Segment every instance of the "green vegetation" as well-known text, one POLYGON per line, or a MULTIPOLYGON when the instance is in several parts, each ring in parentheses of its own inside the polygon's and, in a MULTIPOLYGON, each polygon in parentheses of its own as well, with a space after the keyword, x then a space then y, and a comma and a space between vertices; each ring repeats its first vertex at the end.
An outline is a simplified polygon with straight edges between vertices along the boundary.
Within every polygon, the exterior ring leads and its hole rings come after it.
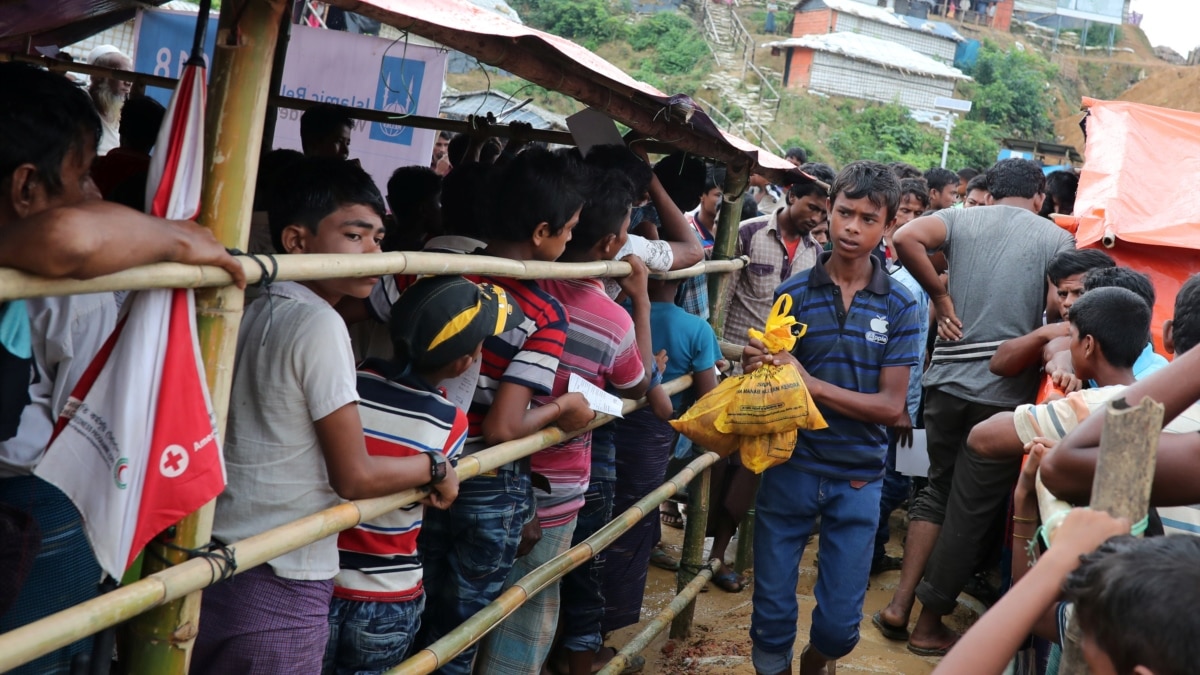
POLYGON ((621 34, 623 27, 621 20, 615 16, 609 3, 605 0, 519 0, 513 6, 525 22, 532 26, 563 37, 597 45, 613 39, 621 34))
MULTIPOLYGON (((865 159, 883 162, 903 161, 923 169, 939 165, 944 133, 913 120, 907 108, 897 104, 868 105, 858 110, 849 109, 852 102, 846 101, 839 105, 844 115, 844 126, 829 137, 828 148, 835 163, 841 165, 857 159, 865 159)), ((987 126, 981 123, 964 120, 955 125, 947 164, 952 167, 971 166, 988 166, 995 161, 998 145, 987 126)))
POLYGON ((1056 77, 1057 68, 1034 52, 1017 50, 1003 51, 991 42, 984 42, 980 50, 978 60, 968 73, 975 81, 961 84, 959 93, 974 103, 968 119, 986 123, 996 128, 999 135, 1036 140, 1042 140, 1053 137, 1053 123, 1050 116, 1053 100, 1049 83, 1056 77))
POLYGON ((668 75, 694 74, 695 69, 708 55, 708 49, 702 37, 691 20, 677 13, 662 12, 640 20, 628 29, 627 40, 636 52, 654 51, 649 64, 643 61, 641 70, 645 70, 648 64, 652 72, 668 75))

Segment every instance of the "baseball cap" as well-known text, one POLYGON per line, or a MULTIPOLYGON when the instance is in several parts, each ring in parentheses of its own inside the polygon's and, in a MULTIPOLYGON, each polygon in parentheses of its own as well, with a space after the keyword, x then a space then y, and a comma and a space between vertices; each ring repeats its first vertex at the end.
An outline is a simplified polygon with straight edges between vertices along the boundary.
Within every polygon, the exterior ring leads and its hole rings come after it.
POLYGON ((397 359, 421 370, 439 368, 474 351, 485 338, 503 333, 520 325, 525 319, 523 312, 500 287, 492 284, 477 284, 458 276, 436 276, 421 279, 405 290, 393 305, 390 322, 390 328, 397 359))

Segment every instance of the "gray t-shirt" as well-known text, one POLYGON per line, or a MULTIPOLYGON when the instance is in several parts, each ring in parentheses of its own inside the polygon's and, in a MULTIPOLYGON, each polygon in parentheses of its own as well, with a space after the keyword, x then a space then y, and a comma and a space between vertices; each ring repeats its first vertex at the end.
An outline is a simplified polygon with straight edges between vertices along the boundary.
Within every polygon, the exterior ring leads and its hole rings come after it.
POLYGON ((966 209, 946 209, 933 214, 946 224, 946 240, 941 249, 948 260, 949 290, 958 317, 963 323, 963 339, 954 342, 937 339, 931 364, 922 383, 971 402, 1000 406, 1014 406, 1030 401, 1036 390, 1037 374, 1034 370, 1007 379, 990 373, 989 360, 1003 341, 1028 334, 1041 325, 1046 296, 1045 266, 1056 253, 1075 247, 1073 237, 1053 223, 1025 209, 1009 206, 991 206, 966 209))

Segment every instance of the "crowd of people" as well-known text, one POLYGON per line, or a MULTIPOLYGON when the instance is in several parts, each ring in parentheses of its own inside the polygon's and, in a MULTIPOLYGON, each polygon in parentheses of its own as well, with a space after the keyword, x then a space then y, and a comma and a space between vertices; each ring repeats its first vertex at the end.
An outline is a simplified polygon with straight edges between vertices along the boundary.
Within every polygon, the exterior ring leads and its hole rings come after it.
MULTIPOLYGON (((738 219, 725 218, 724 172, 680 152, 652 161, 636 141, 581 151, 472 135, 440 136, 428 166, 399 167, 382 192, 351 157, 351 120, 335 107, 318 105, 302 117, 303 151, 277 150, 261 158, 250 237, 250 252, 279 255, 417 250, 533 261, 626 261, 633 273, 618 279, 521 280, 485 275, 275 281, 255 290, 240 322, 224 448, 228 484, 215 506, 213 542, 229 544, 345 501, 428 487, 427 499, 278 557, 204 590, 191 673, 380 673, 447 634, 533 570, 592 535, 701 451, 667 424, 728 375, 769 365, 795 367, 829 428, 800 431, 791 459, 756 478, 733 453, 713 466, 708 534, 721 561, 746 511, 755 508, 753 581, 722 563, 712 582, 726 593, 752 589, 751 659, 758 673, 828 673, 856 646, 865 609, 879 632, 920 655, 945 656, 944 672, 1002 672, 1016 656, 1019 673, 1042 673, 1072 614, 1093 672, 1182 674, 1199 662, 1187 618, 1200 546, 1192 536, 1133 540, 1130 522, 1079 509, 1064 520, 1053 545, 1031 568, 1036 473, 1062 499, 1087 504, 1097 459, 1102 415, 1088 415, 1114 398, 1150 395, 1168 408, 1151 502, 1176 509, 1200 501, 1195 378, 1179 377, 1200 354, 1200 280, 1183 285, 1163 345, 1181 356, 1170 366, 1150 341, 1155 289, 1148 276, 1084 248, 1042 214, 1071 211, 1077 179, 1017 158, 959 172, 856 160, 837 171, 794 148, 789 185, 755 177, 738 219), (627 398, 647 397, 645 409, 460 483, 452 466, 461 458, 551 426, 580 432, 595 419, 578 380, 627 398), (736 254, 749 260, 729 281, 723 335, 711 329, 707 280, 651 278, 704 260, 736 220, 736 254), (1014 585, 965 637, 942 623, 979 572, 1000 567, 1014 585), (784 294, 807 331, 792 352, 771 353, 749 336, 784 294), (799 564, 814 534, 820 536, 815 599, 806 646, 797 659, 799 564), (926 481, 896 471, 897 452, 913 445, 913 428, 924 428, 930 465, 926 481), (899 570, 899 582, 888 606, 864 608, 869 577, 899 570), (906 505, 909 520, 902 558, 886 554, 892 512, 906 505), (1035 402, 1041 372, 1062 390, 1056 399, 1035 402), (661 385, 691 375, 691 389, 668 396, 661 385), (741 349, 740 363, 722 358, 721 340, 741 349)), ((242 266, 195 223, 154 219, 115 195, 143 174, 163 112, 96 77, 90 94, 66 79, 23 64, 0 64, 0 161, 0 265, 50 276, 85 278, 155 261, 221 265, 243 286, 242 266)), ((68 396, 117 321, 118 297, 102 293, 0 303, 0 542, 0 633, 95 597, 101 575, 73 503, 33 473, 68 396)), ((673 503, 641 520, 607 549, 532 597, 488 635, 439 668, 442 673, 592 673, 615 655, 605 635, 640 621, 649 565, 679 568, 662 541, 661 526, 681 527, 687 514, 673 503)), ((92 652, 85 639, 13 672, 66 673, 92 652)), ((1187 529, 1165 509, 1151 517, 1149 534, 1187 529)))

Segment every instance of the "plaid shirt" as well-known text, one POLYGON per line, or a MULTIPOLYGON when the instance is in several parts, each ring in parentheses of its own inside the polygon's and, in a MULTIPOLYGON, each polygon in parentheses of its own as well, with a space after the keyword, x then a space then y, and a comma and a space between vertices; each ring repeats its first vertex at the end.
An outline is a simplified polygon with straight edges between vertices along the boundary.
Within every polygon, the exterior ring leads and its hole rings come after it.
MULTIPOLYGON (((707 321, 710 316, 707 276, 703 274, 683 280, 677 291, 675 303, 689 313, 697 316, 707 321)), ((705 259, 711 258, 712 250, 712 244, 711 240, 706 241, 705 236, 701 231, 702 227, 695 218, 698 210, 685 214, 696 235, 705 246, 705 259)))
POLYGON ((739 227, 737 243, 737 255, 747 255, 750 261, 744 269, 733 271, 724 328, 724 339, 735 344, 745 344, 748 340, 747 330, 752 327, 762 330, 773 305, 776 287, 790 277, 814 266, 823 247, 809 234, 800 239, 794 259, 790 258, 778 232, 777 211, 771 215, 745 220, 739 227))

